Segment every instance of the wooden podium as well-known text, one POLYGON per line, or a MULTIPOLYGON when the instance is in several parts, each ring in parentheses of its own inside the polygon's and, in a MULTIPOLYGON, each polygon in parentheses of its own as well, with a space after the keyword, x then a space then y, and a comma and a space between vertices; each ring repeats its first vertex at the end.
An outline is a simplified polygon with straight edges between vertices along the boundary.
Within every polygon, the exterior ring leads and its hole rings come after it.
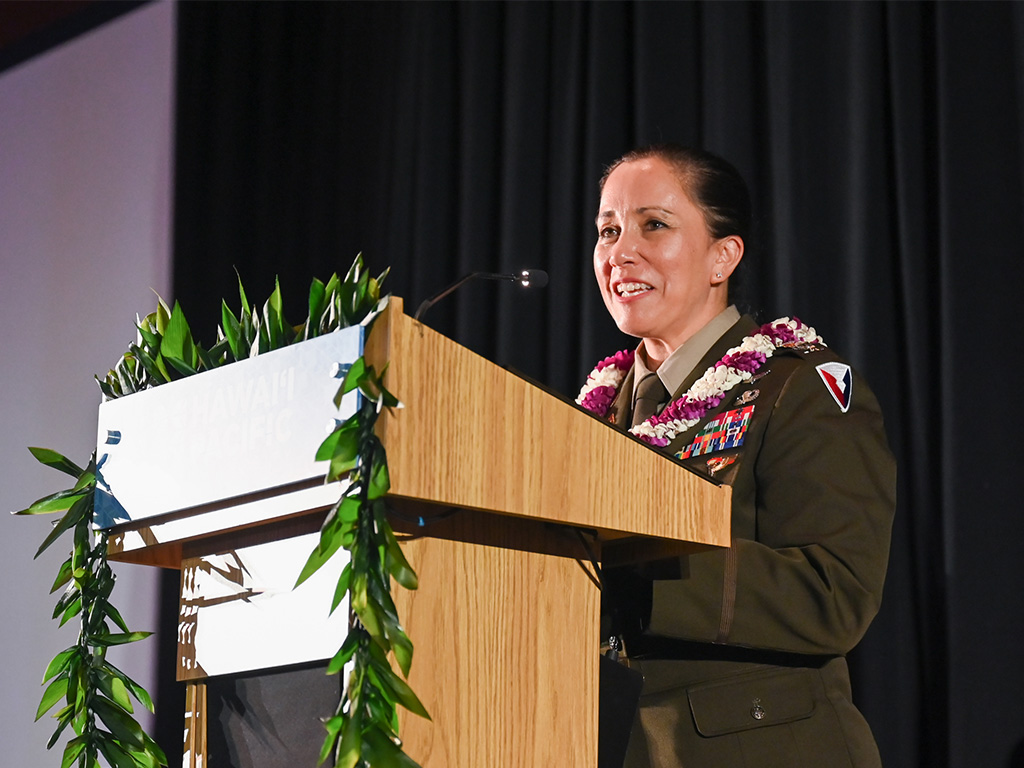
MULTIPOLYGON (((665 556, 729 543, 730 491, 693 475, 667 457, 403 315, 401 301, 393 298, 364 341, 364 355, 379 370, 388 361, 387 386, 404 404, 377 422, 390 466, 392 523, 421 582, 417 592, 394 589, 399 614, 415 646, 410 682, 432 716, 431 722, 403 712, 400 729, 407 753, 426 768, 471 768, 597 765, 599 608, 600 594, 591 558, 608 562, 665 556)), ((205 555, 283 540, 315 531, 338 491, 322 484, 305 479, 114 525, 110 545, 116 559, 186 569, 205 555)), ((192 762, 212 768, 203 751, 201 682, 207 671, 197 664, 190 670, 179 667, 179 679, 192 681, 192 762)), ((101 412, 100 436, 116 431, 104 425, 101 412)))

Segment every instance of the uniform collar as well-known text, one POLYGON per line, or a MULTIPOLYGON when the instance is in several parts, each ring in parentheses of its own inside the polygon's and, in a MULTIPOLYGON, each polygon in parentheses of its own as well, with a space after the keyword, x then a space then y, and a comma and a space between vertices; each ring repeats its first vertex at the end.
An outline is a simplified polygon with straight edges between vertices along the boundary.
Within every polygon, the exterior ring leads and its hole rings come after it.
MULTIPOLYGON (((736 307, 731 305, 717 315, 689 339, 673 351, 659 367, 656 373, 660 377, 667 392, 676 394, 683 384, 712 346, 738 322, 741 316, 736 307)), ((651 370, 645 364, 646 356, 642 340, 636 351, 630 402, 634 401, 639 383, 651 370)))

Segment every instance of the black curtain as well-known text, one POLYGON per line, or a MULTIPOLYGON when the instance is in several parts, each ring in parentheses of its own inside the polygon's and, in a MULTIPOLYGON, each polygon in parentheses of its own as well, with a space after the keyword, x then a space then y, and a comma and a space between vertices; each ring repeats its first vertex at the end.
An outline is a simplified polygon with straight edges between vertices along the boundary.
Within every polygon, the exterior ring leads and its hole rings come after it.
POLYGON ((470 270, 547 269, 552 281, 543 293, 522 292, 507 284, 473 283, 426 315, 429 324, 489 358, 573 394, 597 359, 630 344, 606 317, 591 272, 597 180, 606 164, 634 145, 663 139, 701 145, 733 161, 750 183, 759 215, 757 236, 746 257, 743 302, 766 319, 797 313, 866 375, 881 399, 900 468, 900 498, 885 598, 880 614, 853 658, 855 698, 873 725, 887 767, 1024 767, 1024 719, 1019 715, 1024 669, 1023 517, 1012 491, 1020 426, 1013 306, 1024 283, 1021 243, 1024 218, 1024 6, 1012 3, 446 3, 203 3, 180 3, 174 290, 202 339, 210 342, 222 297, 234 298, 237 268, 251 298, 266 298, 279 275, 289 317, 301 321, 308 281, 342 269, 361 251, 375 272, 391 265, 388 287, 413 309, 421 299, 470 270))

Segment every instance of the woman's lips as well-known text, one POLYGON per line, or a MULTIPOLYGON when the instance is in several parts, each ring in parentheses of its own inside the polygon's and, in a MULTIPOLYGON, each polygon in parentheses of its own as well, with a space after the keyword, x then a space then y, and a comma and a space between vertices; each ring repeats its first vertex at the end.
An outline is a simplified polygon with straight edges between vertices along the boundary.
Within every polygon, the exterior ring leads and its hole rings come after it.
POLYGON ((652 286, 642 282, 634 281, 623 281, 614 285, 613 288, 615 295, 622 298, 631 298, 642 294, 648 291, 652 290, 652 286))

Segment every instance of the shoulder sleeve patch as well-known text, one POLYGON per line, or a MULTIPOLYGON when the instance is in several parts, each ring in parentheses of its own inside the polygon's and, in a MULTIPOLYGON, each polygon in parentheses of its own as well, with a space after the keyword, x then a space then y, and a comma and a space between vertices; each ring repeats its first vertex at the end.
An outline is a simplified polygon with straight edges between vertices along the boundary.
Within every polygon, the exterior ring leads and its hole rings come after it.
POLYGON ((852 373, 849 365, 837 362, 828 362, 816 366, 816 370, 824 383, 827 389, 843 413, 848 412, 852 399, 852 373))

